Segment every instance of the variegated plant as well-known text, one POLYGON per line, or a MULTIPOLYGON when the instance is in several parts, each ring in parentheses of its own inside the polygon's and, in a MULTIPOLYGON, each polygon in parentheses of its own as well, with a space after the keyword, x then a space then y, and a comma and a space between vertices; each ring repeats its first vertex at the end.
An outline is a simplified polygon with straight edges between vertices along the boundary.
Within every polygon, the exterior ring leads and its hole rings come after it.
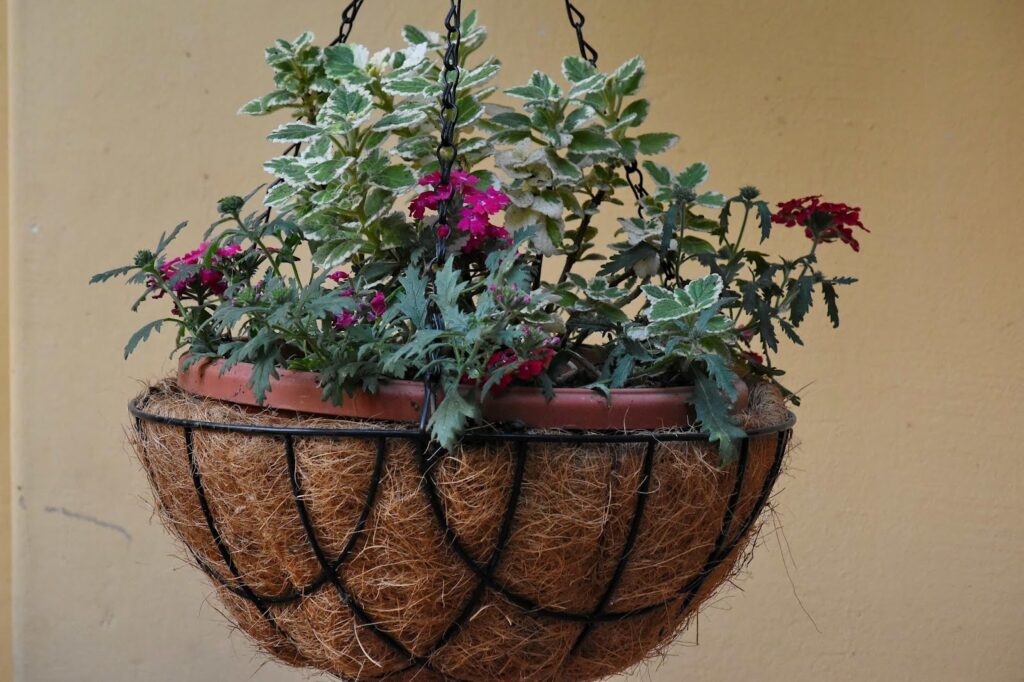
POLYGON ((463 22, 457 106, 458 154, 450 185, 439 184, 436 155, 439 138, 442 39, 438 34, 406 26, 404 48, 373 53, 359 45, 316 46, 309 32, 266 50, 276 88, 242 107, 243 114, 281 118, 268 137, 287 150, 264 165, 275 179, 263 196, 263 207, 246 209, 254 195, 224 197, 200 247, 174 259, 165 252, 181 226, 127 266, 95 276, 94 282, 125 274, 143 289, 135 307, 148 298, 168 298, 173 314, 148 323, 131 338, 126 353, 166 323, 178 326, 178 345, 194 357, 253 363, 253 389, 261 397, 280 368, 317 371, 326 399, 337 402, 357 388, 372 390, 386 380, 436 377, 444 397, 430 422, 434 436, 451 446, 487 394, 514 382, 539 385, 548 395, 559 386, 586 386, 605 394, 617 387, 694 384, 697 417, 728 460, 740 431, 729 415, 739 371, 775 380, 782 373, 770 363, 779 331, 798 344, 797 330, 819 292, 837 325, 836 287, 854 280, 824 276, 817 268, 818 245, 838 240, 857 246, 851 227, 860 226, 858 209, 809 197, 784 203, 774 215, 752 186, 731 197, 702 188, 709 170, 698 162, 676 173, 648 158, 676 145, 676 134, 645 131, 650 102, 638 96, 647 67, 639 56, 606 73, 575 56, 563 60, 560 80, 538 71, 523 85, 504 90, 504 103, 493 102, 500 61, 476 56, 487 35, 473 12, 463 22), (812 246, 799 258, 774 258, 743 245, 749 223, 764 243, 774 223, 804 226, 812 246), (455 213, 447 226, 437 223, 436 208, 451 196, 455 213), (442 263, 432 263, 436 238, 446 239, 450 256, 442 263), (609 224, 609 207, 625 205, 630 216, 609 224), (629 182, 644 167, 653 193, 629 182), (431 308, 443 318, 443 329, 430 323, 431 308))

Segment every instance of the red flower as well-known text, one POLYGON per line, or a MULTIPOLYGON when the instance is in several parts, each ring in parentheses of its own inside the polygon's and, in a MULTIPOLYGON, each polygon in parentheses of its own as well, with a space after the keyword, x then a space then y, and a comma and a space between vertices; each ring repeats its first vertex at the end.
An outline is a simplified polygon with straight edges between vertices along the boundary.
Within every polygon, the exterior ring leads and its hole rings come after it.
POLYGON ((490 356, 486 365, 487 369, 491 371, 516 364, 515 368, 503 374, 496 382, 492 390, 499 392, 504 389, 515 379, 522 381, 529 381, 540 375, 549 365, 556 352, 550 347, 544 347, 533 350, 528 358, 521 360, 514 350, 507 348, 496 351, 490 356))
POLYGON ((838 240, 851 246, 854 251, 859 251, 859 243, 853 236, 853 227, 858 227, 864 231, 869 232, 860 219, 860 208, 841 203, 821 202, 821 195, 806 196, 778 203, 778 210, 772 217, 772 222, 790 227, 798 225, 803 226, 807 237, 818 243, 828 243, 838 240))

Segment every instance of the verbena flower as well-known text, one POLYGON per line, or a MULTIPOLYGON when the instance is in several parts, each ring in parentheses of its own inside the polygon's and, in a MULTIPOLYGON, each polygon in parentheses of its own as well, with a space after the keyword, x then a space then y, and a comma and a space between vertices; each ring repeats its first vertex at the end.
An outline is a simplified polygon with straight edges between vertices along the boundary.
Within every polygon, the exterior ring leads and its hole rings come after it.
POLYGON ((851 246, 854 251, 859 251, 859 243, 853 236, 853 227, 858 227, 864 231, 869 232, 860 220, 860 207, 852 207, 843 203, 821 202, 821 195, 806 196, 778 203, 778 211, 772 215, 772 222, 790 227, 799 225, 805 228, 805 235, 817 243, 828 243, 838 240, 851 246))
MULTIPOLYGON (((494 224, 490 218, 503 210, 512 202, 506 194, 492 187, 482 190, 476 188, 479 178, 460 170, 452 170, 448 185, 442 185, 440 172, 434 172, 420 179, 418 184, 434 188, 421 192, 410 204, 410 214, 417 220, 423 219, 427 211, 437 211, 441 202, 450 199, 455 192, 456 200, 455 228, 469 236, 462 248, 463 252, 470 253, 478 250, 489 240, 496 240, 506 244, 511 242, 506 228, 494 224)), ((452 230, 450 225, 441 224, 436 227, 438 236, 446 239, 452 230)))
MULTIPOLYGON (((243 253, 242 245, 234 244, 219 248, 210 256, 210 268, 202 268, 198 272, 185 277, 178 277, 179 273, 184 267, 199 265, 206 257, 211 247, 211 242, 203 242, 195 249, 179 257, 173 258, 158 265, 163 280, 169 282, 174 293, 180 296, 186 294, 191 289, 199 298, 210 294, 221 295, 226 291, 228 286, 222 267, 224 260, 233 258, 243 253)), ((146 285, 151 289, 158 289, 156 278, 149 278, 146 285)), ((153 298, 161 298, 166 291, 160 288, 153 298)))

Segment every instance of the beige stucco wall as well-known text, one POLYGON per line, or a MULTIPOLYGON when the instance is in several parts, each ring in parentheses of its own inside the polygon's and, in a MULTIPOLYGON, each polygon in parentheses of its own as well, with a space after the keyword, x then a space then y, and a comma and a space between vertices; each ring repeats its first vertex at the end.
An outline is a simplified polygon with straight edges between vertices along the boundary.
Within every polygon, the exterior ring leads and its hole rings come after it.
MULTIPOLYGON (((862 254, 830 248, 833 269, 859 275, 864 283, 843 293, 844 330, 836 335, 819 319, 808 328, 806 350, 786 354, 794 386, 805 386, 797 451, 776 503, 786 533, 768 533, 741 586, 712 605, 700 619, 700 647, 676 646, 664 663, 635 679, 707 681, 1024 680, 1024 455, 1017 432, 1024 424, 1020 265, 1024 244, 1018 198, 1024 179, 1024 4, 1017 0, 694 0, 690 2, 583 0, 589 34, 607 66, 642 51, 651 67, 647 91, 656 103, 649 127, 678 131, 684 140, 668 161, 708 160, 718 189, 754 182, 775 199, 818 192, 862 205, 870 228, 862 254)), ((147 512, 145 481, 123 446, 124 405, 139 383, 168 371, 169 337, 148 345, 127 364, 119 359, 122 342, 143 320, 125 311, 132 294, 123 287, 87 288, 88 275, 118 262, 184 217, 205 225, 217 198, 261 183, 267 121, 236 119, 236 107, 267 87, 260 50, 274 38, 312 28, 329 37, 341 2, 246 0, 10 0, 12 404, 13 408, 14 661, 17 681, 299 680, 302 674, 260 662, 203 599, 211 589, 172 555, 172 545, 147 512)), ((551 71, 575 45, 559 1, 479 2, 511 83, 537 66, 551 71)), ((352 39, 376 46, 392 43, 406 20, 439 25, 443 3, 369 1, 352 39)))

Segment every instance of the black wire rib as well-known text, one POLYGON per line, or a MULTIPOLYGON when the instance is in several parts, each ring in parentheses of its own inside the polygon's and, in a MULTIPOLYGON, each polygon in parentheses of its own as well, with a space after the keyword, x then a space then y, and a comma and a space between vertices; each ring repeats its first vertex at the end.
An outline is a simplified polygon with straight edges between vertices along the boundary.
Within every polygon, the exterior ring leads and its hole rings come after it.
POLYGON ((219 531, 207 498, 195 454, 193 431, 191 427, 184 427, 184 436, 188 460, 195 491, 209 531, 217 549, 228 569, 237 582, 245 598, 254 604, 266 622, 277 632, 288 641, 292 641, 290 637, 279 625, 270 610, 268 605, 247 585, 219 531))
MULTIPOLYGON (((382 436, 377 439, 377 446, 373 471, 370 479, 364 504, 353 530, 344 548, 337 558, 330 562, 330 571, 321 570, 320 574, 309 584, 277 595, 256 595, 267 604, 285 604, 293 602, 314 593, 329 583, 331 574, 336 573, 354 549, 356 542, 365 529, 365 525, 374 505, 381 480, 386 457, 387 440, 382 436)), ((217 581, 225 588, 239 596, 247 596, 241 589, 232 584, 200 557, 194 554, 201 569, 217 581)))
POLYGON ((426 661, 416 656, 403 645, 392 635, 379 626, 366 610, 352 595, 344 585, 340 577, 332 570, 331 565, 324 553, 308 513, 305 503, 297 469, 293 437, 287 434, 284 438, 286 456, 293 497, 307 541, 322 569, 335 589, 342 604, 348 607, 352 612, 369 630, 394 651, 412 663, 423 665, 426 661))
MULTIPOLYGON (((486 577, 492 578, 509 543, 523 483, 527 460, 527 445, 520 441, 515 448, 515 466, 512 484, 494 550, 485 568, 486 577)), ((476 609, 488 586, 488 580, 482 576, 458 615, 433 646, 427 656, 429 660, 456 636, 476 609)))
MULTIPOLYGON (((603 614, 610 603, 626 569, 639 534, 650 489, 656 448, 654 443, 649 443, 644 456, 642 473, 642 477, 637 491, 634 512, 629 531, 615 569, 606 589, 591 617, 603 614)), ((575 655, 580 649, 596 623, 592 621, 585 624, 582 628, 570 651, 570 656, 575 655)))
MULTIPOLYGON (((710 554, 701 571, 681 592, 682 601, 676 615, 683 614, 697 596, 700 590, 714 571, 727 559, 741 542, 760 515, 779 475, 791 431, 787 430, 779 433, 773 462, 755 504, 731 540, 724 540, 728 535, 744 478, 743 472, 737 471, 737 484, 730 498, 729 506, 716 547, 710 554)), ((745 439, 741 456, 741 463, 745 469, 744 452, 749 452, 749 440, 745 439)))

